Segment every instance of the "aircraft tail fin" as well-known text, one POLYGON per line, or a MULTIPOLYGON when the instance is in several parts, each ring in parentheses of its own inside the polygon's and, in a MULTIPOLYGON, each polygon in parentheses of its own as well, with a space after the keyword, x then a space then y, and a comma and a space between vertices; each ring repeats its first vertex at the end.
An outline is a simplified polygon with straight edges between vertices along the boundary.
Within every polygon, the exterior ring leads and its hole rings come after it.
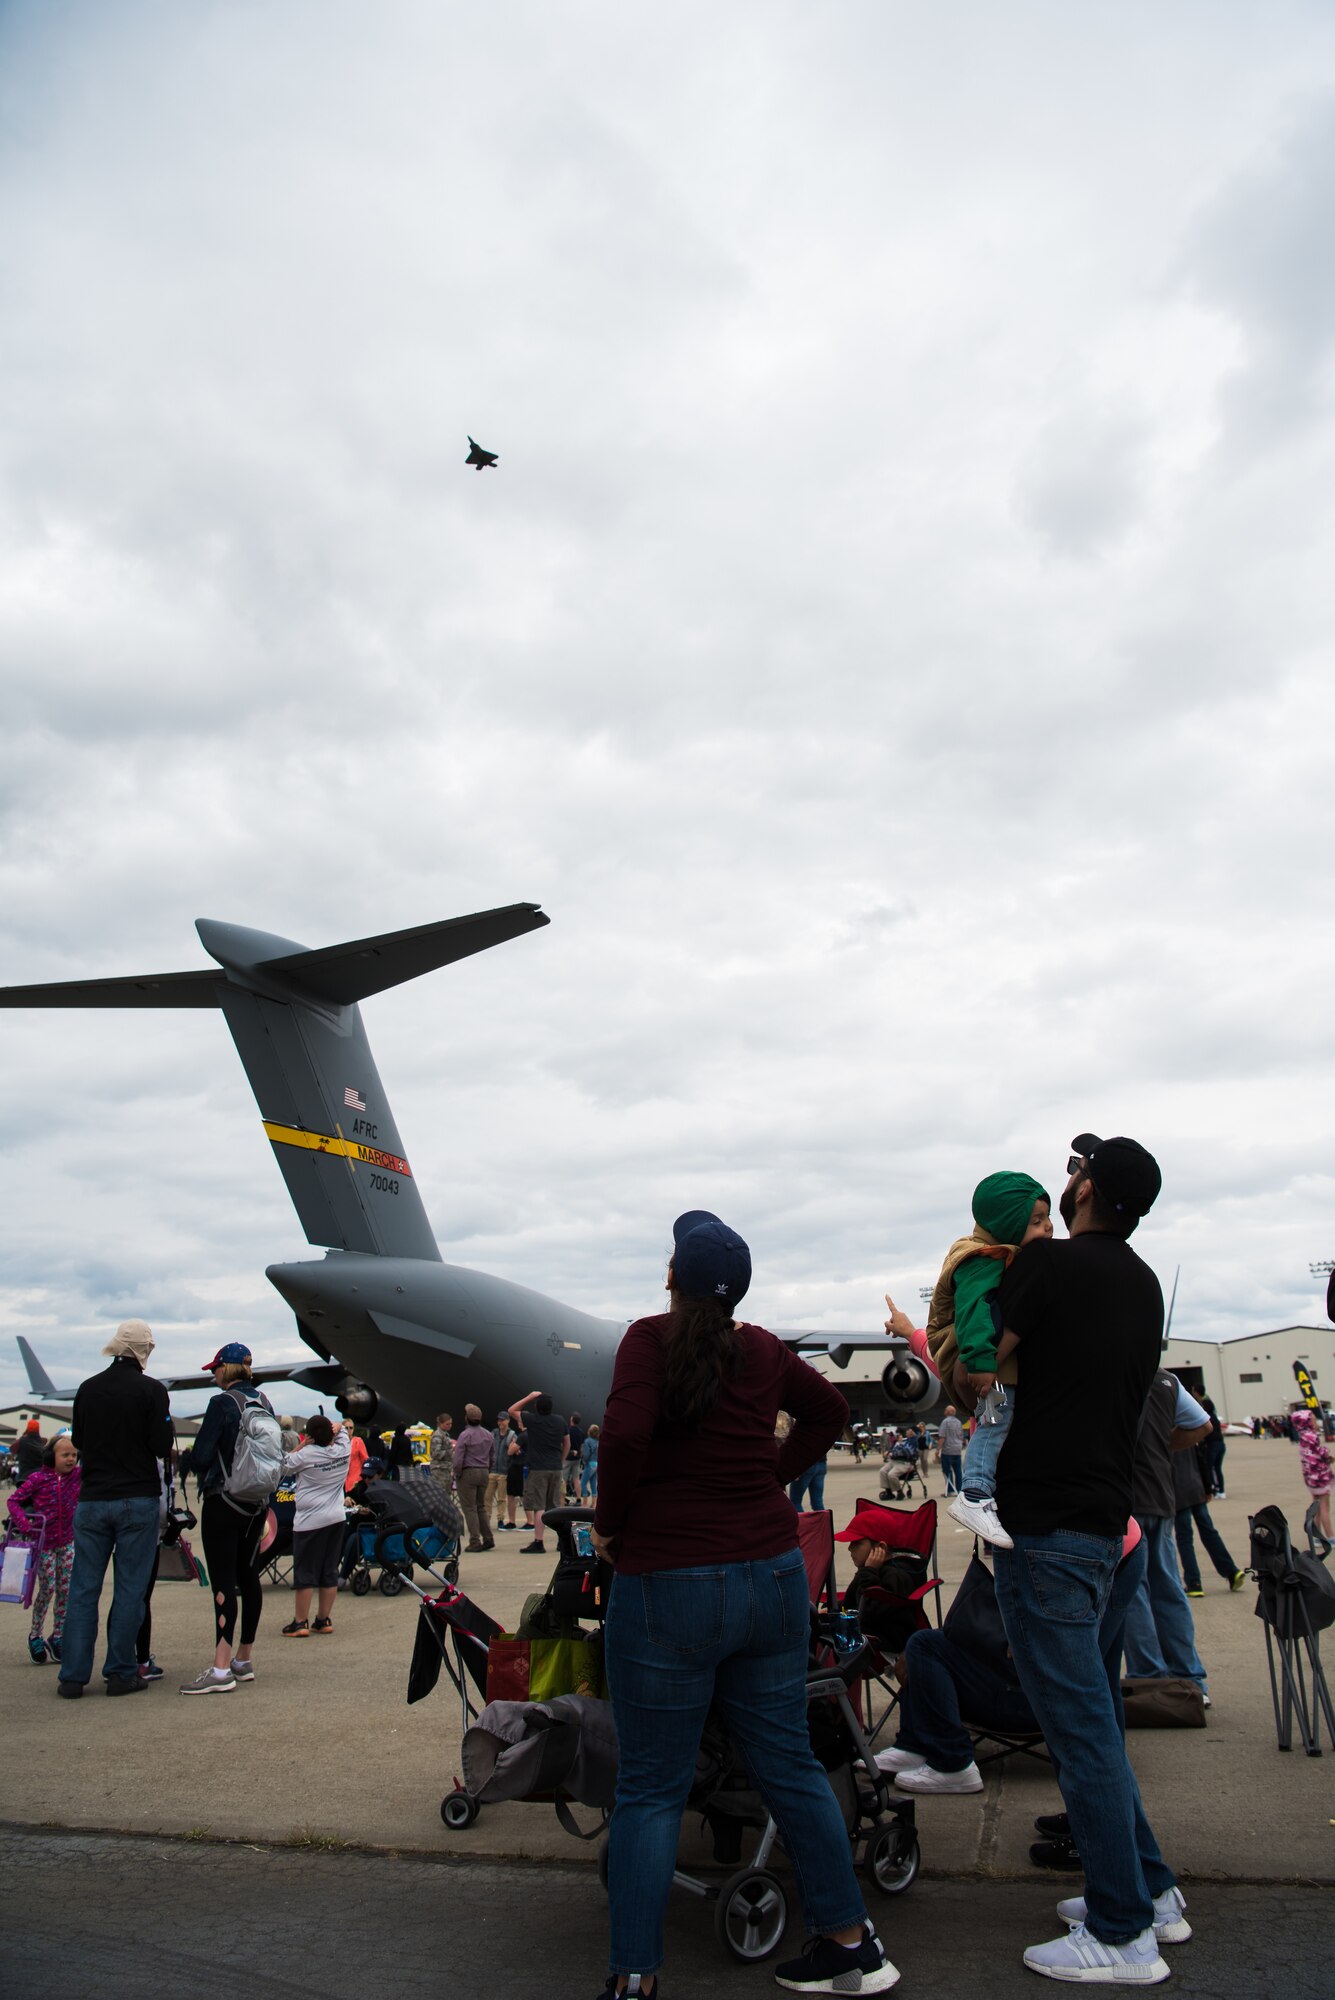
POLYGON ((59 1397, 61 1393, 36 1355, 28 1341, 22 1336, 17 1336, 17 1343, 33 1395, 48 1397, 59 1397))
POLYGON ((439 1261, 439 1250, 374 1063, 357 1004, 360 999, 545 925, 550 920, 535 904, 516 905, 314 950, 277 936, 201 918, 195 928, 222 970, 0 989, 0 1006, 220 1006, 259 1106, 264 1125, 308 1241, 315 1245, 373 1254, 439 1261))

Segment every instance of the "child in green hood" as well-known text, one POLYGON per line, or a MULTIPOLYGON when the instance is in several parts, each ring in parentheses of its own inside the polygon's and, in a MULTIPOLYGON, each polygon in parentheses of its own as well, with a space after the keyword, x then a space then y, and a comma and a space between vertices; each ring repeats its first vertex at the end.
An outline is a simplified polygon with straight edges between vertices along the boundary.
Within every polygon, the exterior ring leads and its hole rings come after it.
POLYGON ((983 1397, 963 1467, 963 1488, 947 1509, 953 1518, 985 1540, 1005 1548, 1012 1545, 997 1515, 994 1496, 996 1463, 1013 1415, 1016 1372, 1008 1341, 999 1351, 1000 1330, 992 1309, 1002 1275, 1018 1249, 1039 1236, 1052 1236, 1050 1196, 1034 1178, 1018 1171, 1001 1171, 988 1176, 973 1190, 972 1211, 975 1226, 971 1235, 957 1239, 947 1252, 933 1295, 926 1328, 928 1347, 943 1382, 948 1385, 956 1361, 967 1371, 973 1391, 983 1397))

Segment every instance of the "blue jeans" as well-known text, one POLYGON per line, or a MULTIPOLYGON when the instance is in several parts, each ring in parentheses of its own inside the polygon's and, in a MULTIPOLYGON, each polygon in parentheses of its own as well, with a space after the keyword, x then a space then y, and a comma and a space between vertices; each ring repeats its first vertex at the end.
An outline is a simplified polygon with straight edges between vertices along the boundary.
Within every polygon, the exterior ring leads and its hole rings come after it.
POLYGON ((943 1452, 940 1456, 940 1464, 948 1493, 958 1493, 961 1489, 961 1477, 962 1457, 959 1453, 949 1454, 943 1452))
POLYGON ((1201 1580, 1193 1536, 1193 1522, 1199 1531, 1202 1544, 1217 1573, 1231 1582, 1238 1569, 1213 1523, 1206 1502, 1178 1510, 1174 1522, 1174 1531, 1184 1583, 1187 1589, 1200 1589, 1201 1580))
POLYGON ((1146 1580, 1128 1610, 1125 1628, 1125 1654, 1128 1675, 1137 1677, 1194 1679, 1206 1691, 1206 1673, 1195 1646, 1193 1617, 1178 1570, 1173 1531, 1173 1517, 1139 1517, 1147 1553, 1146 1580))
POLYGON ((1089 1928, 1103 1943, 1125 1943, 1153 1924, 1153 1897, 1173 1884, 1143 1812, 1135 1778, 1128 1762, 1102 1651, 1102 1619, 1111 1597, 1120 1541, 1068 1530, 1044 1535, 1016 1535, 1014 1549, 993 1552, 996 1592, 1017 1672, 1053 1758, 1075 1841, 1084 1867, 1089 1928))
POLYGON ((713 1703, 781 1829, 812 1934, 825 1934, 860 1923, 866 1918, 843 1816, 810 1745, 804 1685, 808 1650, 809 1596, 802 1556, 797 1549, 764 1560, 615 1577, 606 1621, 605 1656, 619 1749, 619 1768, 609 1847, 610 1972, 654 1973, 662 1962, 664 1912, 674 1870, 679 1830, 706 1717, 713 1703))
POLYGON ((906 1648, 906 1681, 900 1705, 896 1746, 923 1754, 931 1768, 945 1772, 960 1772, 974 1761, 974 1745, 963 1718, 982 1728, 991 1724, 1008 1732, 1032 1731, 1038 1726, 1027 1698, 1000 1673, 955 1643, 945 1630, 929 1629, 912 1633, 906 1648))
MULTIPOLYGON (((1004 1392, 1005 1402, 996 1411, 996 1421, 989 1424, 977 1420, 968 1444, 964 1462, 964 1490, 968 1495, 991 1496, 995 1494, 997 1461, 1012 1423, 1016 1391, 1014 1385, 996 1385, 1004 1392)), ((984 1405, 980 1402, 978 1415, 981 1419, 984 1405)))
POLYGON ((114 1559, 113 1599, 107 1623, 107 1651, 103 1672, 105 1678, 135 1679, 138 1672, 136 1641, 159 1537, 159 1501, 155 1498, 139 1497, 120 1500, 80 1501, 75 1510, 73 1567, 63 1639, 59 1680, 86 1685, 91 1679, 98 1636, 100 1596, 108 1564, 114 1559))
POLYGON ((800 1512, 804 1494, 808 1496, 811 1511, 822 1511, 824 1507, 824 1486, 828 1462, 823 1460, 807 1469, 790 1483, 788 1491, 790 1501, 800 1512))

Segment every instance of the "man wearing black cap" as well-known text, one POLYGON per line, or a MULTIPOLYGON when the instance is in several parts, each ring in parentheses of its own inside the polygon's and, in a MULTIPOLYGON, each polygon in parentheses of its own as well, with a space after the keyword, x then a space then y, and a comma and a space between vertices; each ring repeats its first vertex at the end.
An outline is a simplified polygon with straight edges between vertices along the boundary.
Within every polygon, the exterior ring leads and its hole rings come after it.
POLYGON ((1132 1471, 1141 1412, 1159 1363, 1164 1307, 1158 1279, 1127 1241, 1160 1192, 1160 1170, 1151 1155, 1131 1138, 1100 1140, 1087 1133, 1076 1138, 1059 1207, 1070 1241, 1037 1240, 1021 1251, 1003 1279, 998 1298, 1005 1327, 1018 1337, 1024 1390, 998 1466, 996 1504, 1014 1547, 994 1551, 996 1589, 1016 1670, 1054 1758, 1075 1841, 1086 1870, 1086 1896, 1068 1935, 1024 1952, 1025 1965, 1045 1976, 1085 1983, 1156 1983, 1169 1975, 1159 1945, 1188 1935, 1174 1878, 1159 1853, 1130 1768, 1099 1643, 1099 1632, 1132 1503, 1132 1471))

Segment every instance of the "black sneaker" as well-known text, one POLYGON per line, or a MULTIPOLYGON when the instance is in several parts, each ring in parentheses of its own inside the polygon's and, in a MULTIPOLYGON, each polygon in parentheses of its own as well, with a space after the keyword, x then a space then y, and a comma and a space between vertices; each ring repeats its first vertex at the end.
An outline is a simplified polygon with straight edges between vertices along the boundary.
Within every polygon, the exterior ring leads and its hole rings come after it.
POLYGON ((1043 1840, 1031 1844, 1029 1851, 1031 1861, 1037 1866, 1059 1871, 1083 1873, 1083 1865, 1078 1849, 1070 1838, 1063 1840, 1043 1840))
POLYGON ((862 1942, 846 1948, 825 1937, 809 1940, 800 1958, 779 1965, 774 1973, 777 1983, 785 1989, 810 1994, 855 1995, 886 1992, 898 1981, 900 1974, 887 1957, 871 1923, 867 1921, 862 1942))
POLYGON ((128 1695, 144 1691, 146 1683, 140 1679, 137 1670, 132 1678, 118 1675, 105 1677, 105 1691, 108 1696, 119 1696, 128 1695))
POLYGON ((1072 1840, 1069 1817, 1065 1812, 1056 1814, 1035 1817, 1033 1824, 1035 1831, 1048 1840, 1072 1840))
MULTIPOLYGON (((633 1992, 630 1984, 622 1992, 630 1995, 630 2000, 637 2000, 637 1996, 644 1995, 646 2000, 658 2000, 658 1984, 656 1975, 632 1975, 632 1981, 639 1981, 633 1992), (648 1978, 648 1984, 644 1984, 644 1977, 648 1978)), ((596 2000, 616 2000, 618 1975, 609 1975, 603 1988, 596 2000)))
POLYGON ((519 1551, 522 1553, 546 1553, 544 1542, 534 1541, 526 1545, 519 1551))

